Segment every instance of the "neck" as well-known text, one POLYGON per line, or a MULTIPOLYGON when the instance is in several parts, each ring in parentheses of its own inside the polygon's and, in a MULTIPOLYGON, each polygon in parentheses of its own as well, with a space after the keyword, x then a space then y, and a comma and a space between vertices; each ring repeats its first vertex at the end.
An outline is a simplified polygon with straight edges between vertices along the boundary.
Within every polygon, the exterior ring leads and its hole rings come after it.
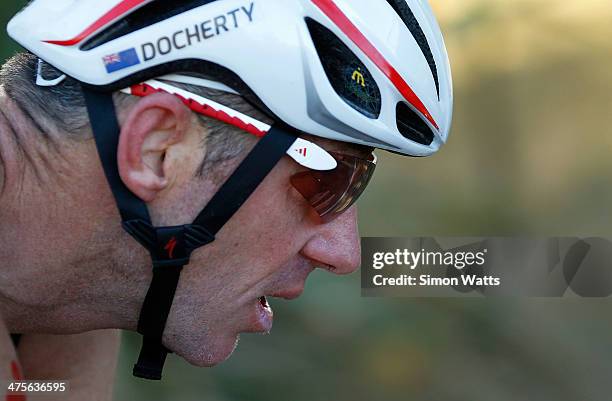
POLYGON ((104 328, 135 329, 141 301, 146 290, 142 272, 129 270, 127 266, 145 266, 146 254, 137 244, 120 255, 118 243, 127 239, 117 223, 119 218, 100 166, 87 161, 98 159, 92 142, 74 143, 62 142, 61 148, 67 149, 64 154, 55 154, 49 150, 57 147, 39 141, 48 135, 34 130, 14 103, 0 92, 0 155, 2 159, 0 205, 0 315, 11 332, 73 333, 104 328))

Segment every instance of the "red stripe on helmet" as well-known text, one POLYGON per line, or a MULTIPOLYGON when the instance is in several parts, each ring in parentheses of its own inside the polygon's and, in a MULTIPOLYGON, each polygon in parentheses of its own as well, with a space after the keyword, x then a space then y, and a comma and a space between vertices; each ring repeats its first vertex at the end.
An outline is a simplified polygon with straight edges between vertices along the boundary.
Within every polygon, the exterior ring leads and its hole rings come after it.
POLYGON ((44 42, 61 46, 72 46, 81 42, 89 36, 103 27, 124 15, 135 8, 148 1, 149 0, 124 0, 79 34, 74 38, 67 40, 46 40, 44 42))
MULTIPOLYGON (((230 115, 221 110, 218 110, 209 105, 199 103, 191 99, 187 99, 177 94, 173 94, 177 97, 188 107, 193 111, 199 114, 212 118, 241 129, 257 137, 262 137, 266 135, 268 131, 262 131, 255 126, 244 121, 236 117, 230 115)), ((168 93, 162 89, 157 89, 145 83, 130 86, 132 96, 145 97, 159 92, 168 93)))
POLYGON ((332 0, 311 0, 315 5, 342 30, 343 33, 349 37, 390 80, 406 100, 425 116, 430 123, 438 130, 439 127, 423 103, 397 71, 384 57, 368 39, 358 29, 332 0))

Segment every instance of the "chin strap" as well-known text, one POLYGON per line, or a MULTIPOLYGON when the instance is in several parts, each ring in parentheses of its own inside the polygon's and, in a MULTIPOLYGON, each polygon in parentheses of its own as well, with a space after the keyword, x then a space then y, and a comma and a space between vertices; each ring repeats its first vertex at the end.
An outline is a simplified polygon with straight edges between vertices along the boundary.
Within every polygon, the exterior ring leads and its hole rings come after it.
POLYGON ((84 86, 83 91, 96 144, 104 171, 121 215, 123 228, 150 252, 153 263, 153 277, 141 310, 138 325, 138 332, 143 335, 142 349, 133 371, 134 376, 154 380, 160 380, 168 350, 162 344, 163 334, 183 267, 189 263, 191 252, 214 241, 215 236, 240 208, 274 167, 296 140, 296 136, 290 131, 275 126, 259 141, 251 152, 219 190, 192 224, 172 227, 153 227, 146 204, 129 191, 119 176, 117 154, 120 130, 111 93, 96 92, 84 86))

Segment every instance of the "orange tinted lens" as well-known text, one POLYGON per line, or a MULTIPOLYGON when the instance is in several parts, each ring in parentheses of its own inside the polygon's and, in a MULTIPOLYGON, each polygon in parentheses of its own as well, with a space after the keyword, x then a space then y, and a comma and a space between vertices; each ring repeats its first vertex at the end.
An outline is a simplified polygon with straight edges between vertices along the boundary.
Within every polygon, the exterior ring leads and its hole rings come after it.
POLYGON ((295 188, 310 204, 326 223, 332 220, 352 206, 364 191, 374 172, 376 164, 374 156, 367 160, 352 156, 329 152, 337 160, 338 164, 334 170, 326 171, 319 171, 311 170, 295 174, 291 178, 291 183, 295 188))

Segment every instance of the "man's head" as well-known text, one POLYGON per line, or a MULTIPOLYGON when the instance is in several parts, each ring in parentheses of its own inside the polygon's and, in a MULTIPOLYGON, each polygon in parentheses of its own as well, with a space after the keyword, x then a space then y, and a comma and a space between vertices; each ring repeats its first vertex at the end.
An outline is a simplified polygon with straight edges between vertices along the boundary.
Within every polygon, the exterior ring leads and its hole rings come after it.
MULTIPOLYGON (((15 192, 11 217, 27 228, 40 221, 34 213, 24 215, 23 210, 49 209, 39 231, 62 233, 53 238, 57 251, 53 265, 105 265, 70 277, 71 293, 89 296, 70 303, 65 293, 58 294, 54 302, 93 327, 114 318, 131 329, 150 280, 146 252, 110 223, 115 199, 126 231, 150 252, 156 269, 137 326, 146 339, 134 374, 159 379, 165 353, 160 341, 198 365, 215 364, 232 351, 237 332, 268 330, 272 320, 264 295, 292 297, 301 291, 306 276, 317 264, 337 273, 349 273, 359 264, 355 208, 350 207, 366 185, 375 164, 368 157, 372 146, 412 156, 431 156, 446 141, 452 116, 452 87, 445 45, 431 10, 422 0, 299 0, 283 2, 231 1, 80 0, 34 0, 8 24, 8 33, 22 45, 71 78, 35 102, 17 99, 28 89, 5 83, 7 109, 16 110, 23 122, 10 126, 40 132, 45 142, 24 134, 4 147, 22 148, 28 171, 29 185, 15 192), (210 121, 200 122, 189 109, 263 137, 258 141, 221 125, 218 136, 210 121), (198 88, 161 90, 160 80, 194 83, 195 74, 198 88), (326 163, 327 173, 302 170, 320 156, 326 163), (85 105, 96 142, 80 135, 88 130, 85 105), (70 146, 61 141, 69 132, 78 133, 70 146), (102 299, 110 301, 97 309, 87 303, 102 299), (139 100, 118 95, 117 90, 146 98, 139 100), (52 178, 67 190, 58 191, 48 184, 52 178), (50 192, 53 200, 43 207, 42 195, 50 192), (105 175, 94 161, 100 155, 105 175), (93 289, 90 284, 96 277, 101 285, 93 289), (15 201, 26 202, 19 213, 15 201), (192 261, 178 278, 190 255, 192 261), (262 114, 241 99, 257 105, 262 114), (36 118, 44 114, 52 124, 36 118), (103 184, 106 175, 112 192, 103 184), (282 155, 287 152, 299 165, 282 155), (306 148, 296 148, 310 138, 306 148), (85 101, 76 95, 81 88, 85 101), (199 87, 221 89, 220 93, 199 87), (64 99, 67 88, 73 93, 64 99)), ((6 164, 5 187, 18 186, 17 169, 6 164)), ((34 290, 25 295, 12 293, 42 308, 34 290)), ((63 320, 59 312, 44 315, 57 327, 63 320)), ((37 241, 31 239, 18 245, 37 246, 37 241)))
MULTIPOLYGON (((70 78, 54 88, 37 87, 34 83, 37 62, 34 56, 23 54, 11 59, 2 69, 1 80, 7 99, 3 110, 16 138, 28 170, 35 172, 18 185, 27 191, 44 187, 48 193, 35 193, 28 216, 19 226, 32 226, 38 221, 41 236, 47 238, 38 248, 50 248, 63 255, 55 274, 71 286, 47 286, 37 289, 35 299, 24 299, 13 293, 14 301, 51 306, 80 315, 83 327, 72 327, 64 321, 67 330, 122 326, 134 330, 141 304, 151 274, 148 255, 117 224, 118 216, 94 147, 80 88, 70 78), (109 283, 111 278, 124 277, 114 288, 85 290, 74 281, 74 277, 109 283), (98 311, 105 302, 108 314, 121 321, 104 323, 85 311, 98 311), (49 177, 54 185, 42 181, 49 177)), ((263 303, 263 296, 293 298, 301 293, 308 274, 318 266, 339 274, 352 272, 359 265, 359 244, 354 207, 329 224, 322 224, 315 212, 290 183, 290 176, 305 169, 286 156, 218 235, 214 243, 195 252, 182 275, 164 336, 165 344, 194 364, 211 365, 224 360, 233 350, 239 332, 269 331, 271 320, 263 303)), ((116 95, 116 100, 121 128, 118 155, 119 172, 127 188, 148 204, 154 225, 161 226, 188 224, 193 220, 257 141, 254 137, 192 112, 177 97, 167 93, 158 93, 144 98, 116 95)), ((267 118, 238 96, 205 89, 208 97, 261 119, 267 118)), ((363 147, 309 137, 327 150, 367 158, 370 150, 363 147)), ((50 77, 58 73, 47 66, 44 72, 50 77)), ((25 206, 20 203, 12 205, 14 211, 25 206)))

